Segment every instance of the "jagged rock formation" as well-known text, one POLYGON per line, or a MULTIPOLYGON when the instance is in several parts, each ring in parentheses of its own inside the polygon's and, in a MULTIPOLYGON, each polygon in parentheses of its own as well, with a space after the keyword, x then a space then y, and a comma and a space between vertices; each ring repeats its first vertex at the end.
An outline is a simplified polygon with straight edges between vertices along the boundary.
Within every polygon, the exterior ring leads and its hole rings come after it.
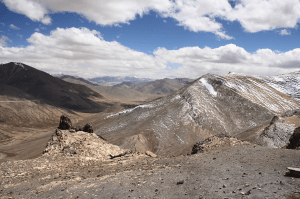
POLYGON ((255 143, 264 146, 275 148, 284 148, 288 146, 290 142, 291 137, 297 127, 300 126, 300 120, 299 111, 298 109, 296 110, 291 110, 284 113, 278 116, 274 116, 270 123, 268 125, 249 130, 237 135, 237 138, 255 143))
POLYGON ((109 141, 122 147, 143 152, 148 150, 160 155, 177 155, 190 153, 194 144, 214 135, 238 136, 244 132, 259 128, 263 128, 270 123, 273 117, 293 109, 298 109, 300 105, 299 103, 273 88, 260 79, 252 76, 236 74, 229 74, 224 76, 207 74, 203 76, 184 88, 170 95, 154 101, 113 115, 109 115, 105 120, 97 124, 95 133, 102 136, 109 141))
POLYGON ((109 159, 112 157, 123 155, 130 152, 127 150, 121 149, 117 146, 108 143, 104 140, 100 138, 94 133, 89 133, 81 131, 75 132, 75 130, 61 130, 57 129, 55 133, 52 137, 44 151, 44 155, 49 156, 54 156, 80 158, 89 159, 104 160, 109 159))

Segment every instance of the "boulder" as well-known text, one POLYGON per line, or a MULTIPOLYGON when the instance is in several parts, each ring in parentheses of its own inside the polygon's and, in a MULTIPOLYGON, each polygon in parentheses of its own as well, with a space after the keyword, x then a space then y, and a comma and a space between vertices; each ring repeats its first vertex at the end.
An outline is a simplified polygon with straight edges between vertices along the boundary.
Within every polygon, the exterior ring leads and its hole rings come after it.
POLYGON ((89 123, 88 123, 83 127, 82 131, 90 133, 93 133, 94 132, 93 129, 92 125, 89 123))
POLYGON ((286 148, 289 149, 298 149, 296 148, 300 147, 300 126, 296 128, 291 136, 289 140, 289 143, 286 148))
POLYGON ((62 115, 60 118, 59 128, 58 126, 58 128, 62 130, 67 130, 71 129, 72 125, 71 121, 66 115, 62 115))
POLYGON ((82 129, 80 125, 78 125, 75 129, 76 133, 78 131, 82 131, 82 129))
POLYGON ((146 151, 146 154, 151 157, 156 158, 157 156, 157 155, 150 151, 146 151))

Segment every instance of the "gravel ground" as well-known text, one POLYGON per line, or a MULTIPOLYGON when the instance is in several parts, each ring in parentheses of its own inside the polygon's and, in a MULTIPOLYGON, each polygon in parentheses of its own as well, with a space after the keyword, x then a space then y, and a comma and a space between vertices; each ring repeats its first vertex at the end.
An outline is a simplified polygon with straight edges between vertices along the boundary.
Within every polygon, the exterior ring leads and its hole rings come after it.
POLYGON ((0 194, 1 198, 119 198, 244 198, 300 198, 300 178, 289 177, 285 176, 286 167, 293 167, 300 168, 300 150, 295 150, 266 148, 253 145, 238 145, 236 146, 223 146, 193 155, 181 156, 170 158, 153 158, 140 154, 128 154, 124 156, 104 161, 91 160, 82 158, 62 157, 51 158, 50 156, 43 156, 33 160, 5 162, 0 165, 1 171, 0 194))

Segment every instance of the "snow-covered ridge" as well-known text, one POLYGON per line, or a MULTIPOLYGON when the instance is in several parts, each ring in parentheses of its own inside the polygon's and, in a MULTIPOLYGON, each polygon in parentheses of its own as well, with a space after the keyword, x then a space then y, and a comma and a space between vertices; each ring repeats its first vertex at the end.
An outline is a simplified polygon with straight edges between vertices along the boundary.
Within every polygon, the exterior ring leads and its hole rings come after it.
POLYGON ((141 108, 143 109, 148 108, 152 108, 156 106, 152 104, 144 104, 146 105, 141 105, 134 107, 136 108, 128 109, 124 110, 114 114, 112 114, 106 117, 107 118, 111 118, 118 115, 129 113, 133 111, 141 108))
POLYGON ((214 89, 211 84, 209 84, 205 78, 201 78, 199 81, 203 84, 210 93, 212 95, 216 97, 217 95, 217 93, 214 89))
POLYGON ((266 108, 276 114, 279 114, 289 110, 294 109, 300 108, 300 104, 281 94, 280 90, 277 89, 266 83, 259 78, 252 76, 241 76, 236 76, 230 77, 226 76, 223 78, 225 85, 232 89, 235 92, 250 100, 255 103, 260 105, 266 108))
POLYGON ((269 76, 263 77, 264 76, 258 77, 259 78, 270 86, 279 91, 285 94, 299 102, 300 102, 300 71, 296 72, 294 72, 286 74, 273 76, 269 76))

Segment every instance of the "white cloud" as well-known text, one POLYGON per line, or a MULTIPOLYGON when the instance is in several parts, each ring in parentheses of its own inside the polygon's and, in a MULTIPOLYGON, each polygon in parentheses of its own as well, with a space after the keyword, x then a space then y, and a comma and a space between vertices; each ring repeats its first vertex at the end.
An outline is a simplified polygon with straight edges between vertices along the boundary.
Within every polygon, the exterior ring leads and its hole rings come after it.
POLYGON ((4 48, 0 48, 0 62, 3 63, 13 61, 23 62, 50 73, 61 73, 86 77, 109 75, 140 76, 154 76, 166 67, 163 64, 157 63, 155 57, 144 53, 135 51, 126 47, 115 41, 111 42, 104 41, 99 32, 85 28, 75 28, 63 29, 57 28, 56 30, 52 31, 50 35, 46 35, 36 32, 26 40, 31 44, 24 48, 18 47, 4 48))
POLYGON ((49 24, 49 21, 51 24, 51 21, 49 17, 47 15, 49 11, 48 10, 46 7, 47 5, 42 3, 42 1, 30 0, 3 0, 4 3, 7 7, 10 10, 17 13, 26 15, 29 18, 34 21, 41 21, 46 24, 49 24))
POLYGON ((13 61, 22 62, 47 72, 52 73, 61 73, 85 77, 106 76, 131 76, 157 78, 170 77, 185 77, 196 78, 207 73, 224 74, 228 73, 229 71, 257 75, 268 75, 279 74, 294 71, 300 69, 300 49, 296 49, 286 52, 273 51, 269 49, 260 49, 253 53, 247 52, 244 48, 231 44, 215 48, 186 47, 174 50, 168 50, 165 48, 159 48, 153 52, 154 56, 128 48, 115 41, 109 42, 104 40, 99 32, 85 28, 74 28, 64 29, 58 28, 47 35, 36 32, 26 40, 31 44, 26 47, 5 47, 7 41, 11 41, 3 35, 0 39, 0 63, 4 63, 13 61), (167 67, 169 63, 175 63, 178 67, 174 69, 167 67))
POLYGON ((222 29, 222 24, 216 21, 216 18, 221 17, 219 18, 224 18, 223 16, 232 9, 230 5, 227 0, 176 0, 173 4, 168 10, 167 12, 163 12, 162 15, 164 17, 171 17, 177 20, 179 23, 178 25, 182 26, 186 29, 191 31, 198 32, 202 31, 215 33, 217 36, 223 39, 232 39, 232 37, 225 34, 225 33, 222 29))
POLYGON ((105 25, 115 25, 121 23, 127 23, 131 20, 135 19, 136 14, 142 15, 150 10, 150 9, 154 9, 160 12, 164 11, 172 4, 167 0, 145 0, 141 1, 137 0, 130 0, 126 1, 114 0, 106 1, 108 0, 88 0, 66 1, 40 0, 3 0, 6 6, 12 11, 25 15, 34 21, 40 21, 45 24, 51 23, 51 19, 48 15, 49 13, 64 12, 75 12, 83 16, 90 21, 94 21, 98 24, 105 25))
POLYGON ((121 0, 85 0, 69 1, 37 0, 2 0, 8 8, 13 11, 25 15, 34 21, 40 21, 43 23, 47 24, 51 23, 51 19, 48 14, 60 12, 74 12, 80 14, 88 20, 93 21, 101 25, 118 25, 124 23, 129 23, 130 21, 135 19, 137 14, 141 16, 148 13, 150 10, 154 10, 162 16, 167 17, 172 17, 178 21, 178 25, 182 26, 188 30, 197 32, 201 31, 212 32, 218 35, 218 37, 226 39, 231 39, 231 37, 226 35, 221 24, 215 21, 216 17, 223 17, 225 11, 231 9, 230 4, 225 0, 195 0, 179 0, 175 1, 165 0, 129 0, 125 1, 121 0))
POLYGON ((239 21, 247 32, 256 32, 268 30, 273 30, 277 28, 295 28, 300 18, 300 0, 238 0, 234 1, 235 6, 232 8, 228 0, 142 0, 109 0, 87 0, 65 1, 41 0, 3 0, 6 6, 12 11, 25 15, 34 21, 39 21, 45 24, 51 24, 51 19, 49 14, 61 12, 74 12, 80 14, 88 20, 93 21, 101 25, 118 25, 124 23, 128 23, 136 18, 137 14, 142 16, 153 10, 163 17, 170 17, 176 19, 179 25, 188 30, 196 32, 202 31, 215 33, 219 38, 226 39, 232 39, 232 37, 226 34, 221 23, 216 20, 220 19, 230 21, 239 21))
POLYGON ((7 46, 7 42, 13 42, 6 36, 2 35, 0 38, 0 47, 3 46, 7 46))
POLYGON ((168 50, 164 48, 160 48, 155 51, 154 54, 158 60, 165 64, 169 62, 178 63, 183 66, 168 72, 173 76, 180 77, 184 76, 192 78, 196 78, 206 73, 225 74, 230 71, 235 72, 256 75, 270 75, 286 73, 300 69, 300 49, 296 49, 286 52, 275 52, 269 49, 260 49, 253 53, 248 53, 245 49, 232 44, 213 49, 208 47, 203 48, 195 47, 187 47, 176 50, 168 50))
POLYGON ((280 35, 291 35, 291 33, 285 29, 283 29, 280 31, 280 35))
POLYGON ((300 18, 300 4, 299 0, 283 0, 285 1, 279 0, 239 0, 233 10, 225 15, 228 20, 235 20, 239 21, 246 31, 253 33, 266 30, 272 30, 278 28, 295 28, 300 18))
POLYGON ((11 23, 9 27, 14 30, 20 30, 20 28, 12 24, 11 23))
POLYGON ((35 28, 35 31, 38 32, 41 30, 39 28, 35 28))

